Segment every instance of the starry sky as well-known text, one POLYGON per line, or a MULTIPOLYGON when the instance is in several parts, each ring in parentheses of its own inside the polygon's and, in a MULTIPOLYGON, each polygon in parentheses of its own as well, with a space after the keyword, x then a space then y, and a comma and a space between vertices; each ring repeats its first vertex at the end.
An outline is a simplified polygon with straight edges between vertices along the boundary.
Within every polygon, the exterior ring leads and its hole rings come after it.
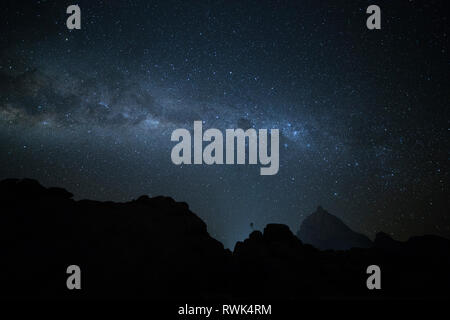
POLYGON ((449 149, 450 145, 448 16, 444 1, 255 1, 171 1, 41 1, 2 1, 0 45, 0 178, 35 178, 46 186, 62 186, 75 194, 76 199, 127 201, 142 195, 166 195, 187 203, 207 223, 210 234, 232 249, 236 241, 246 238, 253 228, 262 230, 267 223, 285 223, 296 233, 302 220, 320 205, 339 217, 353 229, 373 237, 377 231, 385 231, 397 239, 428 233, 450 237, 449 186, 449 149), (280 129, 280 171, 274 176, 260 176, 259 165, 173 165, 170 156, 172 146, 169 135, 177 128, 193 129, 193 120, 202 120, 204 128, 280 129), (382 29, 371 31, 366 28, 366 9, 371 3, 381 6, 382 29), (66 7, 77 2, 81 9, 81 30, 67 30, 66 7))

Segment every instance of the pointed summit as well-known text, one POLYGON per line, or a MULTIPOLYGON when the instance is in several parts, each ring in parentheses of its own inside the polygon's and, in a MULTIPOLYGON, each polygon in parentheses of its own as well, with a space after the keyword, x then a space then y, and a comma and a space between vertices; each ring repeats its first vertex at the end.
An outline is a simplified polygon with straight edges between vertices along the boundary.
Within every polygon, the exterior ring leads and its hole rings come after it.
POLYGON ((323 250, 331 249, 336 250, 347 250, 354 247, 364 248, 371 247, 372 243, 369 238, 364 235, 357 233, 352 230, 339 218, 329 213, 320 206, 319 205, 315 212, 306 218, 302 223, 297 235, 302 241, 323 250))

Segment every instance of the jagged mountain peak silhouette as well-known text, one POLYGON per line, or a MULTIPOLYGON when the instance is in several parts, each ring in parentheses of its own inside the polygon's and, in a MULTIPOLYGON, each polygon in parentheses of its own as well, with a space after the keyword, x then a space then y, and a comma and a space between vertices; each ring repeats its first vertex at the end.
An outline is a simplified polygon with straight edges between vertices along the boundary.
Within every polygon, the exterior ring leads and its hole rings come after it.
POLYGON ((310 215, 304 219, 297 234, 298 237, 304 242, 312 245, 320 249, 346 250, 355 247, 366 248, 372 246, 372 243, 369 238, 352 230, 338 217, 327 212, 322 206, 318 206, 318 208, 310 215))
MULTIPOLYGON (((382 293, 394 297, 448 296, 449 278, 449 240, 434 236, 414 237, 405 242, 397 242, 380 234, 372 248, 343 251, 321 251, 297 238, 286 225, 270 223, 261 231, 255 230, 231 252, 208 234, 206 224, 184 203, 162 196, 154 197, 142 196, 128 202, 117 203, 109 201, 75 200, 70 192, 60 188, 45 188, 34 179, 7 179, 0 182, 0 250, 2 254, 0 273, 5 276, 0 287, 0 297, 17 298, 100 299, 115 298, 188 299, 239 299, 321 297, 370 297, 376 295, 364 287, 367 265, 379 263, 388 270, 394 285, 387 281, 382 293), (67 267, 73 264, 79 265, 83 275, 83 290, 72 292, 66 289, 67 267), (401 277, 406 269, 409 277, 401 277)), ((347 227, 343 229, 339 219, 319 208, 309 219, 312 226, 327 225, 333 226, 330 230, 345 230, 344 235, 349 235, 347 227)))

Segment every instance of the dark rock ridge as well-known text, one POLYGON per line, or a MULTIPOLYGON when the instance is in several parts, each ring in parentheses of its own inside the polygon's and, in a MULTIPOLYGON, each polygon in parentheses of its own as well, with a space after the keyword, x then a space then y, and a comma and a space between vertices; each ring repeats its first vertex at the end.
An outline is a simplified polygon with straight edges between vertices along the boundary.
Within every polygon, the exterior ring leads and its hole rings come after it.
POLYGON ((341 220, 337 217, 329 213, 319 206, 316 211, 306 218, 303 221, 297 234, 298 238, 302 240, 305 243, 310 244, 322 250, 347 250, 351 248, 367 248, 372 246, 372 243, 370 239, 364 235, 353 231, 341 220))
POLYGON ((434 236, 414 237, 405 242, 399 242, 382 233, 378 234, 371 248, 342 251, 321 251, 299 240, 286 225, 268 224, 263 231, 253 231, 247 240, 236 243, 233 254, 208 234, 205 223, 191 211, 186 203, 177 202, 170 198, 141 196, 135 200, 123 203, 103 202, 87 200, 75 201, 72 194, 60 188, 45 188, 33 180, 8 179, 0 182, 0 242, 2 282, 0 286, 0 298, 79 299, 137 298, 183 301, 211 300, 216 301, 245 300, 254 299, 260 303, 268 299, 333 298, 400 298, 449 297, 450 279, 449 240, 434 236), (382 271, 382 291, 370 291, 366 289, 367 265, 378 264, 382 271), (79 265, 82 271, 82 291, 66 289, 67 267, 73 264, 79 265))
POLYGON ((188 205, 163 196, 152 198, 145 196, 125 203, 102 202, 89 200, 73 201, 71 193, 59 188, 45 188, 34 180, 9 179, 0 182, 0 251, 2 255, 1 273, 5 280, 0 287, 0 296, 61 297, 75 296, 95 298, 145 297, 163 299, 191 296, 198 297, 206 291, 212 297, 226 291, 226 281, 221 279, 231 258, 231 252, 224 249, 223 245, 208 234, 206 225, 200 218, 190 211, 188 205), (84 287, 78 292, 66 290, 66 268, 72 264, 79 265, 82 271, 84 287))

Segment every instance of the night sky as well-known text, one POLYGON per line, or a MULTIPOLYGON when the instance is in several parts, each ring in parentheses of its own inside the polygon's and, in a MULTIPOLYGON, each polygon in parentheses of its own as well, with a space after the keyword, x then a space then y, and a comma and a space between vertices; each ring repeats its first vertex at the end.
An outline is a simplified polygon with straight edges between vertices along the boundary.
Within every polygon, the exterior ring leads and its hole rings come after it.
POLYGON ((261 229, 268 223, 285 223, 296 233, 302 220, 320 205, 340 218, 352 228, 371 237, 378 231, 385 231, 397 239, 428 233, 450 237, 449 182, 450 119, 449 114, 449 23, 444 1, 189 1, 3 1, 1 5, 0 68, 0 178, 35 178, 46 186, 62 186, 75 194, 76 199, 86 198, 102 200, 127 201, 144 194, 169 196, 184 202, 207 223, 210 234, 229 247, 248 236, 252 228, 261 229), (259 165, 174 165, 171 160, 171 132, 177 128, 193 129, 193 120, 204 121, 203 128, 280 129, 280 169, 277 175, 260 176, 259 165), (366 27, 366 9, 371 3, 381 6, 382 29, 370 31, 366 27), (81 30, 67 30, 66 7, 77 3, 81 9, 81 30))

